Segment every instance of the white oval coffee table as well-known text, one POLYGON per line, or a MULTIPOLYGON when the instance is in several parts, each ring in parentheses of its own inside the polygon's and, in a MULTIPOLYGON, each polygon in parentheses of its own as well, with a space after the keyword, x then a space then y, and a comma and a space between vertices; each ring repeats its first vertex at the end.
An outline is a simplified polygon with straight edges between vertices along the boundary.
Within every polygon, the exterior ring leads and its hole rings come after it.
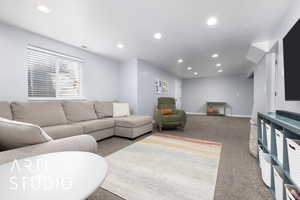
POLYGON ((10 200, 22 199, 23 200, 52 200, 56 199, 73 200, 86 199, 95 191, 96 191, 104 180, 106 175, 108 166, 104 158, 92 153, 84 152, 60 152, 56 153, 51 153, 27 158, 4 164, 0 166, 0 191, 1 199, 10 200))

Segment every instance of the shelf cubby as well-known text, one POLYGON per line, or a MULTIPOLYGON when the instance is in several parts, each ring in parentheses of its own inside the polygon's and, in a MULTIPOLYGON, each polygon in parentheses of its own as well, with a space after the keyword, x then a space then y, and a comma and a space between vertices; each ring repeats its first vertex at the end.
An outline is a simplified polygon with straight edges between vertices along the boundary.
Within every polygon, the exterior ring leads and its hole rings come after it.
MULTIPOLYGON (((295 139, 300 140, 300 121, 299 121, 273 113, 258 113, 257 123, 258 125, 258 144, 261 146, 265 153, 269 154, 271 157, 271 165, 274 166, 274 165, 279 166, 279 168, 282 172, 284 176, 283 180, 284 180, 285 184, 293 184, 300 192, 300 185, 297 185, 293 178, 290 174, 290 170, 288 154, 287 143, 286 138, 295 139), (277 148, 276 139, 276 129, 280 131, 283 135, 283 163, 279 162, 277 152, 278 152, 277 148), (269 124, 271 128, 271 140, 268 142, 271 142, 271 150, 268 149, 267 138, 266 124, 269 124)), ((271 186, 270 188, 272 192, 274 200, 275 198, 275 193, 274 172, 273 167, 271 167, 271 186)), ((284 190, 284 195, 283 199, 286 200, 286 195, 284 190)), ((278 145, 280 146, 280 142, 278 145)), ((300 171, 300 165, 299 168, 300 171)), ((258 161, 259 163, 259 158, 258 161)))

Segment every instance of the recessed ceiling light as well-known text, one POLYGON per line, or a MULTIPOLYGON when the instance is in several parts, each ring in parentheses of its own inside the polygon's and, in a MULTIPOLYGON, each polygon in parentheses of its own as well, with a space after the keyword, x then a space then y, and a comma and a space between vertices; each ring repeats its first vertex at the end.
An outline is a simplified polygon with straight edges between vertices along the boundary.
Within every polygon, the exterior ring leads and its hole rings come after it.
POLYGON ((162 34, 160 33, 155 33, 153 37, 154 37, 154 39, 160 40, 162 38, 162 34))
POLYGON ((206 23, 207 23, 208 26, 214 26, 218 23, 218 19, 215 17, 211 17, 209 18, 208 18, 206 23))
POLYGON ((192 67, 187 67, 187 70, 190 71, 192 70, 192 67))
POLYGON ((198 74, 198 72, 194 72, 194 75, 197 76, 198 74))
POLYGON ((51 13, 51 10, 45 5, 38 5, 37 8, 40 12, 47 14, 51 13))
POLYGON ((220 56, 218 54, 214 54, 210 57, 214 58, 218 58, 220 56))
POLYGON ((219 63, 215 65, 218 67, 221 67, 222 65, 223 64, 219 63))
POLYGON ((115 46, 118 48, 123 49, 124 48, 124 44, 120 43, 119 43, 115 46))
POLYGON ((217 71, 220 73, 224 71, 221 69, 217 71))
POLYGON ((178 59, 177 63, 178 62, 179 63, 183 63, 185 61, 182 59, 178 59))

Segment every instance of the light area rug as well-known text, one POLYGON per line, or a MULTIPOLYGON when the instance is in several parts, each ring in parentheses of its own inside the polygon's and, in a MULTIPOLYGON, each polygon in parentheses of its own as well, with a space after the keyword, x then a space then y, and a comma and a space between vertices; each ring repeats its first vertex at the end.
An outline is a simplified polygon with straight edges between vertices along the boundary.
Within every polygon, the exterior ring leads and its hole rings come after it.
POLYGON ((213 200, 222 145, 218 143, 168 135, 160 134, 154 134, 121 150, 106 157, 109 167, 108 174, 102 186, 105 189, 127 200, 213 200))

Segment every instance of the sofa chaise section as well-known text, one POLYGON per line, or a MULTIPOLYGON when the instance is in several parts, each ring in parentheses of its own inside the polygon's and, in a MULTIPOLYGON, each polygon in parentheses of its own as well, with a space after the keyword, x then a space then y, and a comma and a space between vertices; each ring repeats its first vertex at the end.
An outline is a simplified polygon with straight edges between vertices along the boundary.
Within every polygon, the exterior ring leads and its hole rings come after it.
POLYGON ((132 115, 126 117, 116 118, 116 124, 115 131, 115 135, 123 137, 125 137, 133 139, 144 134, 153 130, 152 119, 150 116, 140 116, 132 115))

